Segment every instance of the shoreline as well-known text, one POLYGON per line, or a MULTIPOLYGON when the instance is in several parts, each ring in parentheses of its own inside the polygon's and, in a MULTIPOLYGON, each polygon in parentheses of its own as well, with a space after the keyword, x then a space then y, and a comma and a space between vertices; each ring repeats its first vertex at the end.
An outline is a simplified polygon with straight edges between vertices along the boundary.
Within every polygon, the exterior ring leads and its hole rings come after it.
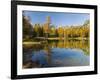
MULTIPOLYGON (((22 43, 24 44, 40 44, 46 41, 45 40, 65 40, 68 41, 68 40, 89 40, 89 38, 67 38, 67 39, 64 38, 47 38, 47 39, 44 39, 42 38, 40 40, 43 40, 43 41, 32 41, 31 39, 30 41, 23 41, 22 43)), ((39 38, 38 38, 39 39, 39 38)))

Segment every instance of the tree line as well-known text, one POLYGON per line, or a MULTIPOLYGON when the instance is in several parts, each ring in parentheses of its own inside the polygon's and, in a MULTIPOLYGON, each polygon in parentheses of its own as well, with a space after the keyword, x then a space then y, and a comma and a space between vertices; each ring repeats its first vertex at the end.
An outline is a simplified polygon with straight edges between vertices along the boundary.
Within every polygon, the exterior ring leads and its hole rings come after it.
MULTIPOLYGON (((62 38, 79 38, 77 37, 84 38, 89 38, 90 23, 89 20, 87 20, 83 23, 85 24, 74 26, 76 25, 70 26, 57 26, 50 24, 52 25, 49 25, 48 37, 51 38, 59 37, 62 38)), ((31 24, 31 20, 26 16, 23 16, 23 38, 26 39, 30 39, 30 38, 34 39, 36 37, 45 37, 45 31, 46 33, 45 29, 45 25, 41 24, 33 24, 35 25, 31 24)))

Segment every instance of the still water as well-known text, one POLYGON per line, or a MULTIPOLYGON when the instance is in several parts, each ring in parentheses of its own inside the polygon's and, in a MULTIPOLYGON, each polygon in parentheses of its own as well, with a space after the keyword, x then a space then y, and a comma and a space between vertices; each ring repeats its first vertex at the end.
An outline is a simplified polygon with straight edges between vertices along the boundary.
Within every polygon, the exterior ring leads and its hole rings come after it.
POLYGON ((52 41, 41 41, 41 43, 29 44, 24 44, 23 47, 23 68, 41 68, 45 67, 43 68, 48 67, 62 67, 67 66, 65 67, 69 66, 71 67, 72 66, 85 66, 89 65, 89 41, 84 41, 86 40, 81 41, 71 40, 63 41, 65 40, 56 41, 50 40, 52 41))

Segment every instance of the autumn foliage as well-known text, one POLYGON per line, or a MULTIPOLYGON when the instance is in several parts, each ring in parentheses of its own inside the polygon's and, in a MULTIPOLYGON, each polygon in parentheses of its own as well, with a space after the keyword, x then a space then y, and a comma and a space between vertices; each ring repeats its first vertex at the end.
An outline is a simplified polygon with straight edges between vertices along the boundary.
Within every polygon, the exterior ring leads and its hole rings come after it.
POLYGON ((89 38, 90 24, 89 20, 87 20, 83 23, 85 24, 80 25, 76 25, 68 26, 69 25, 63 26, 58 25, 60 26, 51 25, 53 24, 51 23, 50 25, 44 24, 39 24, 41 23, 35 24, 34 25, 30 23, 32 22, 27 18, 29 17, 23 16, 23 35, 24 39, 29 38, 35 39, 33 38, 38 37, 45 37, 45 34, 48 33, 48 37, 53 38, 51 37, 55 38, 53 37, 66 38, 89 38))

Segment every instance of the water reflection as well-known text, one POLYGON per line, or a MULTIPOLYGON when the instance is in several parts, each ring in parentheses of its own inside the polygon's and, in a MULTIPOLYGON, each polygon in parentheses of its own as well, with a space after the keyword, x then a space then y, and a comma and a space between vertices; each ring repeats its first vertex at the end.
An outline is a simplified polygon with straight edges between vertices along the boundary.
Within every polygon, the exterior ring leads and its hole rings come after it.
POLYGON ((84 41, 69 40, 65 41, 67 40, 61 40, 57 41, 59 40, 54 41, 52 40, 49 41, 45 40, 47 41, 41 41, 41 44, 29 44, 25 45, 24 43, 23 48, 23 68, 34 68, 49 67, 60 67, 67 66, 65 67, 70 66, 85 66, 89 65, 89 41, 82 40, 84 41))

